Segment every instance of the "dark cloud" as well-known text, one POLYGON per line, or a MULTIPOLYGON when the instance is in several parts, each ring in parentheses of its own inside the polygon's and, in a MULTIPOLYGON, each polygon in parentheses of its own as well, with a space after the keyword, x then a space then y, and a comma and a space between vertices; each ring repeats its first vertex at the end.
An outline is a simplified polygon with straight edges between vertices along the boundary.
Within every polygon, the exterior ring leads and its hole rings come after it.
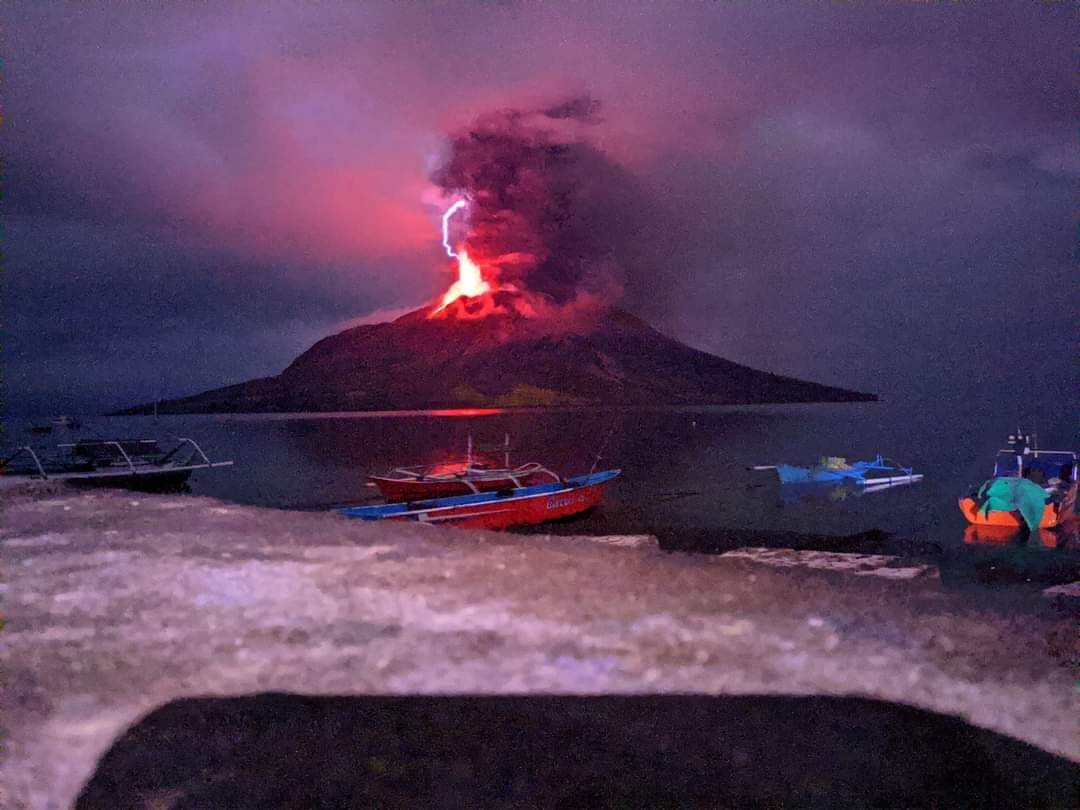
POLYGON ((477 250, 528 253, 530 264, 507 268, 558 301, 576 287, 615 278, 629 307, 704 348, 760 367, 888 393, 949 390, 957 398, 996 368, 1009 396, 1065 378, 1071 361, 1069 287, 1074 267, 1075 86, 1072 11, 1066 4, 596 4, 376 3, 285 7, 238 2, 176 6, 8 3, 1 11, 8 43, 5 59, 5 382, 8 403, 44 402, 74 389, 87 408, 156 396, 164 366, 175 393, 278 370, 319 331, 376 309, 426 303, 449 281, 438 241, 438 202, 428 180, 444 159, 457 175, 437 174, 445 190, 487 187, 442 149, 485 119, 493 143, 516 154, 524 177, 542 181, 544 205, 529 207, 529 189, 515 189, 525 221, 507 230, 487 208, 477 250))

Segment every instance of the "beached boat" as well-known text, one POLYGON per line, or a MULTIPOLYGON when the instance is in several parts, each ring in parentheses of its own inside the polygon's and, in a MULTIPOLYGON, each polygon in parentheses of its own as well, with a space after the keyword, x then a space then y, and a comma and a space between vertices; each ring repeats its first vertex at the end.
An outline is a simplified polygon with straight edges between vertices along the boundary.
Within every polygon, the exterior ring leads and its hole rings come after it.
POLYGON ((58 445, 55 451, 48 453, 30 446, 19 447, 0 463, 0 473, 7 476, 144 489, 172 489, 184 484, 194 471, 231 466, 233 461, 212 462, 195 441, 189 438, 177 438, 175 446, 166 452, 154 439, 131 440, 86 440, 58 445))
POLYGON ((912 468, 903 466, 879 455, 872 460, 848 462, 844 457, 822 457, 817 465, 807 467, 784 464, 753 466, 753 470, 775 470, 782 484, 842 483, 846 481, 857 486, 876 487, 899 484, 912 483, 922 480, 923 475, 915 473, 912 468))
POLYGON ((1077 454, 1072 451, 1038 449, 1036 438, 1018 430, 1009 436, 1009 446, 997 452, 993 469, 994 475, 966 496, 958 500, 960 511, 969 524, 977 526, 1017 529, 1026 526, 1030 529, 1050 529, 1075 516, 1075 487, 1077 480, 1077 454))
POLYGON ((509 460, 509 435, 499 448, 503 453, 502 464, 489 457, 475 454, 471 436, 469 437, 465 459, 432 464, 396 468, 385 475, 368 476, 369 483, 377 487, 384 498, 392 502, 428 499, 520 488, 546 483, 559 482, 560 476, 536 462, 511 467, 509 460))
POLYGON ((381 505, 345 507, 335 510, 348 517, 371 521, 380 520, 411 521, 470 528, 503 529, 517 526, 534 525, 574 516, 597 506, 602 500, 606 485, 621 473, 618 469, 587 474, 560 481, 504 490, 402 503, 392 503, 381 505))

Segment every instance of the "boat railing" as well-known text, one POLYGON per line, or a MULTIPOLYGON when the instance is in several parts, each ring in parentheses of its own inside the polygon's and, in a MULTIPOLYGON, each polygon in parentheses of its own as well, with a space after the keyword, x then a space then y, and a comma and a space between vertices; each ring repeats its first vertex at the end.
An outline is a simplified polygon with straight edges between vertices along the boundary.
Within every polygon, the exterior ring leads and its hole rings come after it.
POLYGON ((30 446, 21 446, 11 455, 0 461, 0 470, 6 471, 9 464, 24 453, 28 454, 31 458, 42 479, 47 479, 48 476, 35 450, 30 446))
MULTIPOLYGON (((133 473, 135 473, 135 463, 131 456, 125 449, 122 442, 115 440, 90 440, 74 443, 64 443, 57 445, 58 449, 77 450, 82 448, 105 447, 115 449, 118 453, 120 458, 133 473)), ((126 443, 130 446, 137 443, 157 445, 153 440, 137 440, 134 442, 130 441, 126 443)))
POLYGON ((906 466, 902 464, 894 459, 883 457, 879 455, 878 459, 884 469, 897 469, 907 474, 913 474, 914 466, 906 466))
MULTIPOLYGON (((1068 464, 1072 466, 1070 480, 1077 480, 1080 472, 1080 466, 1077 462, 1077 453, 1073 451, 1026 448, 1021 452, 1017 452, 1015 448, 1002 448, 996 454, 993 471, 994 477, 1007 476, 1023 476, 1026 468, 1033 466, 1038 467, 1040 461, 1043 465, 1057 463, 1063 465, 1068 464)), ((1048 473, 1048 467, 1042 466, 1043 473, 1048 473)))
POLYGON ((445 462, 394 468, 391 472, 404 476, 414 478, 424 478, 433 477, 432 473, 441 467, 447 467, 453 465, 460 465, 463 472, 445 473, 441 474, 445 477, 455 477, 463 474, 465 470, 471 469, 465 460, 455 460, 445 462))
POLYGON ((158 464, 164 465, 183 448, 188 447, 193 451, 187 460, 189 462, 196 453, 206 465, 212 465, 211 461, 195 440, 185 437, 176 437, 178 445, 161 458, 158 464))
POLYGON ((1017 452, 1016 448, 1007 448, 1000 448, 998 453, 1001 454, 1029 456, 1050 455, 1061 455, 1070 457, 1076 460, 1077 454, 1073 451, 1026 448, 1021 452, 1017 452))
MULTIPOLYGON (((202 467, 214 468, 233 465, 232 461, 212 462, 196 441, 187 437, 176 437, 177 446, 161 457, 153 461, 140 458, 137 453, 134 459, 123 445, 146 444, 156 445, 155 440, 140 440, 124 442, 113 440, 95 440, 87 442, 59 444, 57 448, 70 452, 72 448, 85 447, 107 447, 116 451, 118 456, 111 466, 124 467, 133 475, 146 474, 159 471, 165 467, 175 468, 202 467), (189 449, 189 455, 178 463, 173 460, 180 451, 185 448, 189 449), (201 459, 201 464, 191 465, 196 455, 201 459), (136 460, 145 467, 141 472, 137 465, 136 460), (154 470, 147 470, 146 465, 151 466, 154 470)), ((41 458, 32 446, 20 446, 12 455, 0 461, 0 470, 6 470, 9 464, 24 453, 29 456, 38 475, 43 479, 80 477, 81 473, 74 473, 64 471, 50 475, 46 470, 41 458)))
POLYGON ((429 475, 429 471, 445 466, 451 462, 443 462, 442 464, 422 465, 394 468, 391 472, 408 478, 455 481, 459 480, 469 485, 469 478, 504 477, 512 481, 517 488, 522 485, 519 479, 536 474, 546 475, 556 482, 564 480, 556 473, 536 462, 531 462, 515 468, 478 468, 474 462, 471 466, 465 466, 458 472, 429 475))

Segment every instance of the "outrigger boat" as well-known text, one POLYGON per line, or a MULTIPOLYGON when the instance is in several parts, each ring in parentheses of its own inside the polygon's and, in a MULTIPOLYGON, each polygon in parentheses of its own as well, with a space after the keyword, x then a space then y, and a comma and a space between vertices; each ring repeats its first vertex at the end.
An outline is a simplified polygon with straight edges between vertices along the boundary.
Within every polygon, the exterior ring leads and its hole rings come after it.
POLYGON ((379 520, 410 521, 469 528, 500 529, 544 523, 577 515, 598 505, 602 500, 606 485, 620 474, 620 470, 606 470, 559 481, 496 491, 402 503, 390 503, 382 505, 345 507, 335 510, 346 517, 372 521, 379 520))
POLYGON ((1077 480, 1077 453, 1070 451, 1037 449, 1037 438, 1018 431, 1008 437, 1009 446, 998 451, 993 470, 995 475, 957 503, 966 521, 974 526, 995 527, 1002 529, 1018 529, 1025 526, 1033 530, 1054 528, 1075 515, 1075 484, 1077 480))
POLYGON ((475 455, 471 436, 469 437, 465 459, 432 464, 396 468, 383 476, 368 476, 369 483, 378 488, 385 499, 394 502, 447 497, 527 487, 543 483, 561 482, 559 475, 535 462, 511 468, 509 458, 509 435, 500 448, 503 452, 503 465, 487 457, 475 455))
POLYGON ((140 489, 172 489, 184 484, 194 471, 231 466, 233 461, 212 462, 195 441, 189 438, 176 438, 177 445, 168 451, 163 451, 156 440, 86 440, 58 445, 56 453, 44 454, 30 446, 22 446, 0 463, 0 472, 6 476, 17 476, 31 479, 63 481, 140 489))
POLYGON ((782 484, 848 483, 869 488, 910 483, 921 481, 924 475, 914 473, 913 468, 903 466, 878 454, 873 460, 848 462, 844 457, 822 457, 818 465, 803 467, 785 464, 759 465, 750 468, 758 471, 775 470, 782 484))

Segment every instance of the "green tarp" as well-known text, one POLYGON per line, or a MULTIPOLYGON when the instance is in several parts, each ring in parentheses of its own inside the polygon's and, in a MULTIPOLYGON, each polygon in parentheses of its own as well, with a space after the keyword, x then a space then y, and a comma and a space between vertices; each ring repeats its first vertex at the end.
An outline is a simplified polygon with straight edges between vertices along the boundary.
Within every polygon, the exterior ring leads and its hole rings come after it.
POLYGON ((1041 520, 1047 500, 1046 490, 1027 479, 1018 477, 997 477, 989 480, 983 484, 979 491, 977 499, 980 511, 985 514, 990 511, 1019 511, 1029 529, 1036 530, 1041 520))

